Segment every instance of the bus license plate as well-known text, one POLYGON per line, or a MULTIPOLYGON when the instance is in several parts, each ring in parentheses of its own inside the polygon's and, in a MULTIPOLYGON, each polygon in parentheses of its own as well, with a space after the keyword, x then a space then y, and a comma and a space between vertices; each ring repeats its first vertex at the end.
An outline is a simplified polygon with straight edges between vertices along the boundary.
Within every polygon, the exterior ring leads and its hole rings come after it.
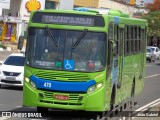
POLYGON ((55 94, 54 97, 55 99, 62 100, 68 100, 68 96, 67 95, 63 95, 55 94))
POLYGON ((6 80, 13 81, 17 80, 16 79, 15 77, 6 77, 6 80))

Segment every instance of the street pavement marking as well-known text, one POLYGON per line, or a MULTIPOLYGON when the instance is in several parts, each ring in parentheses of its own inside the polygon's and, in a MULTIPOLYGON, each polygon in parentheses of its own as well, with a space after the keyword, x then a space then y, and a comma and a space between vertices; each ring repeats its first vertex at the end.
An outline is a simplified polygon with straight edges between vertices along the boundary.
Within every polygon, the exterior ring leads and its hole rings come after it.
POLYGON ((158 99, 153 101, 140 108, 134 111, 141 111, 149 107, 152 107, 160 103, 160 98, 158 99))
MULTIPOLYGON (((155 105, 160 104, 160 98, 158 99, 153 101, 149 103, 144 106, 143 106, 140 108, 134 111, 138 111, 136 112, 140 111, 144 111, 148 109, 150 107, 157 106, 155 105)), ((136 118, 137 117, 132 117, 132 119, 136 118)))
POLYGON ((144 78, 149 78, 157 76, 159 76, 160 74, 153 74, 155 75, 151 75, 144 78))

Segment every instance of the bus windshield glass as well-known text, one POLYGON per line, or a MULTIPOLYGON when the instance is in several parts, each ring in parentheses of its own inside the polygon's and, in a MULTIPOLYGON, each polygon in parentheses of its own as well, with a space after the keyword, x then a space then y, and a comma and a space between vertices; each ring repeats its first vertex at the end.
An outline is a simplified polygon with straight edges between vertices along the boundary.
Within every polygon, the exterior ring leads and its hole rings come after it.
POLYGON ((106 33, 100 32, 94 32, 88 31, 81 37, 84 31, 84 30, 80 31, 66 30, 50 29, 51 35, 49 35, 48 31, 44 28, 29 28, 28 33, 27 47, 26 58, 26 64, 33 67, 37 68, 48 69, 60 70, 81 71, 87 72, 92 71, 100 71, 104 69, 106 65, 106 33), (50 36, 52 35, 53 36, 55 40, 53 42, 53 38, 50 36), (57 45, 56 47, 54 42, 56 41, 57 45), (76 48, 72 46, 76 44, 76 48), (80 42, 77 42, 77 38, 78 40, 80 42))

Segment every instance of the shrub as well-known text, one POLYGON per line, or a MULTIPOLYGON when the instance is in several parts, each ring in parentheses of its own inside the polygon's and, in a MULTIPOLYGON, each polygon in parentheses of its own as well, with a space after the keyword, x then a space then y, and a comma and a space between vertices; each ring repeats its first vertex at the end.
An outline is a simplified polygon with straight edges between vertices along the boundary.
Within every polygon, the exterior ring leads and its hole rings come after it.
POLYGON ((0 48, 6 49, 7 47, 4 45, 0 43, 0 48))

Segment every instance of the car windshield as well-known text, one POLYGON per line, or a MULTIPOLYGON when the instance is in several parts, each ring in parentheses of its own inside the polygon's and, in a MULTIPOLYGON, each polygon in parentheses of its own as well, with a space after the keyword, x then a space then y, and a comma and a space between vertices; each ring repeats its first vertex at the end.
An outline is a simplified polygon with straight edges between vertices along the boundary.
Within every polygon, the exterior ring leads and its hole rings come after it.
POLYGON ((5 60, 4 64, 7 65, 20 66, 24 66, 25 61, 25 57, 21 56, 10 56, 5 60))
POLYGON ((66 70, 79 71, 98 71, 104 69, 106 64, 106 34, 101 32, 91 32, 86 30, 78 31, 64 30, 48 29, 50 30, 35 28, 30 28, 28 34, 28 43, 26 55, 26 64, 37 68, 48 69, 66 70), (50 33, 47 32, 50 31, 50 33))
POLYGON ((154 50, 155 52, 155 48, 151 48, 153 52, 154 50))
POLYGON ((147 49, 147 53, 151 53, 151 49, 147 49))

